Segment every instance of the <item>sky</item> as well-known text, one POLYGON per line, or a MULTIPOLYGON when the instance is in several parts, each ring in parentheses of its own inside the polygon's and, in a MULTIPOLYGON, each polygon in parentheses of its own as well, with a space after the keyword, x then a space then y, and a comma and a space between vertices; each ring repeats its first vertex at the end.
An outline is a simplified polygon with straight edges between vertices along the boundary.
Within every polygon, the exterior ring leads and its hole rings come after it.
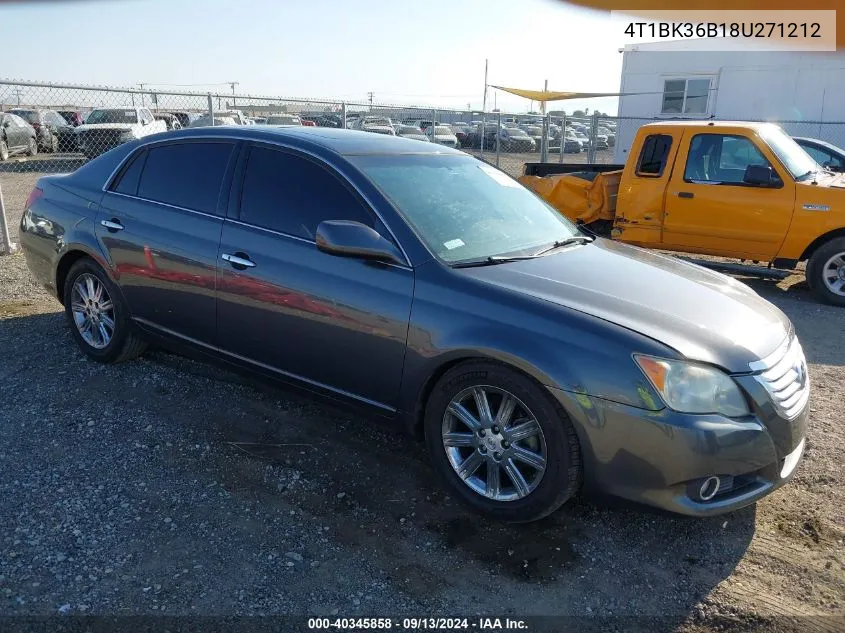
MULTIPOLYGON (((0 75, 5 79, 136 87, 140 83, 163 90, 231 91, 225 82, 238 81, 238 94, 325 98, 365 102, 372 91, 374 103, 413 104, 476 109, 482 106, 485 58, 489 61, 488 83, 541 90, 546 79, 550 89, 595 92, 618 92, 623 55, 617 50, 629 42, 608 14, 576 8, 556 0, 392 0, 249 0, 91 0, 83 1, 0 3, 0 24, 20 26, 4 29, 0 58, 0 75)), ((525 99, 490 89, 487 107, 512 112, 527 112, 531 104, 525 99)), ((616 113, 615 97, 553 103, 550 108, 570 111, 580 108, 616 113)))

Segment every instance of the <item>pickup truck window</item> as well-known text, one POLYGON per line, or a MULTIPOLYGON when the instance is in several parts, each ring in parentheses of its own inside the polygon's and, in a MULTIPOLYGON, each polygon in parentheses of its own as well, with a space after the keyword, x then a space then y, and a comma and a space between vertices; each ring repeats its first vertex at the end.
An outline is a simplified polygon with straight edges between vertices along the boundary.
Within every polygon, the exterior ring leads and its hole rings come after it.
POLYGON ((660 177, 665 167, 672 139, 670 135, 657 134, 647 136, 644 142, 636 172, 637 176, 654 177, 660 177))
POLYGON ((684 181, 716 184, 739 185, 743 184, 746 168, 750 165, 772 166, 749 139, 741 136, 713 134, 699 134, 692 138, 684 175, 684 181))

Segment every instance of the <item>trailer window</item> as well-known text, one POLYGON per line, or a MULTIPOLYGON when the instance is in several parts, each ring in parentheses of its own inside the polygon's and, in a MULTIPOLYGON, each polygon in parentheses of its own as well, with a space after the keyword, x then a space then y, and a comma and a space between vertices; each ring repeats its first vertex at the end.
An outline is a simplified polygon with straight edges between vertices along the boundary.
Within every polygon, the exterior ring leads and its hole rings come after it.
POLYGON ((636 174, 639 176, 652 177, 660 177, 665 169, 672 140, 672 136, 661 134, 650 135, 645 139, 638 163, 636 174))

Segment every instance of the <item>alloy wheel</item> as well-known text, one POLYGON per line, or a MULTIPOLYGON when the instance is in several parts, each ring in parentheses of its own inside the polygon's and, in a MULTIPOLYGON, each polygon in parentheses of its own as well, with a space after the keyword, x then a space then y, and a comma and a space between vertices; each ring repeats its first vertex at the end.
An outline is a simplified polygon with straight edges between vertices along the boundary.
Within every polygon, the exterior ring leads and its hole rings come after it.
POLYGON ((837 295, 845 297, 845 252, 834 255, 826 261, 822 269, 822 278, 825 284, 830 291, 837 295))
POLYGON ((77 278, 73 285, 71 299, 71 310, 74 322, 82 338, 87 344, 96 349, 103 349, 111 342, 115 329, 114 305, 105 287, 100 280, 92 274, 84 273, 77 278))
POLYGON ((497 501, 513 501, 526 497, 537 488, 546 470, 547 460, 547 446, 541 427, 534 415, 522 401, 507 391, 493 386, 474 386, 463 390, 450 401, 442 420, 442 442, 451 466, 463 482, 478 494, 497 501))

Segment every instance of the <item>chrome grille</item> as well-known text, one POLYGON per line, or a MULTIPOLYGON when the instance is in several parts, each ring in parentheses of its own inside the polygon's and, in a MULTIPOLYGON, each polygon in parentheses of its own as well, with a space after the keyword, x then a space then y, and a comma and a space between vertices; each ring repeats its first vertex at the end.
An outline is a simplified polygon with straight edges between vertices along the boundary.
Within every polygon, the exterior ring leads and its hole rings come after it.
POLYGON ((764 371, 755 377, 767 390, 779 414, 788 419, 792 419, 802 412, 808 401, 810 390, 810 384, 805 357, 797 336, 786 341, 771 355, 761 361, 752 364, 752 369, 764 371))

